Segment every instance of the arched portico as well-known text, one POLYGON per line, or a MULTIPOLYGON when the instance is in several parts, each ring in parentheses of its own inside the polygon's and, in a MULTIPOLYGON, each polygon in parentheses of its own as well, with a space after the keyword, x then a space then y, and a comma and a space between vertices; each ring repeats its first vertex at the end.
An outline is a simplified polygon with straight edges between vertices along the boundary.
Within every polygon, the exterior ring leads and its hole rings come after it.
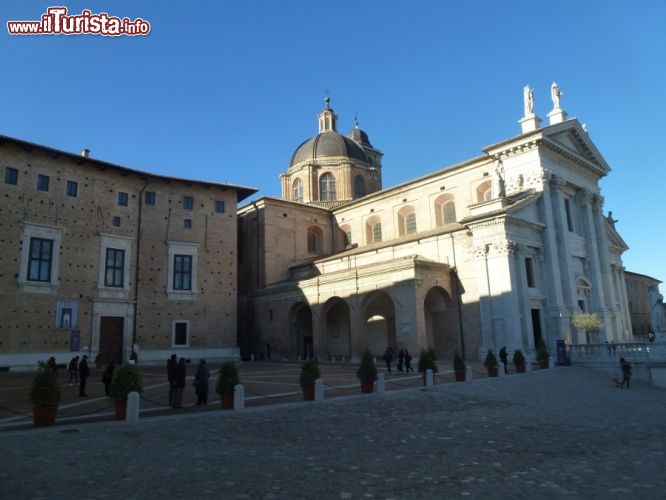
POLYGON ((328 356, 344 356, 348 358, 351 356, 351 343, 350 312, 348 304, 342 299, 338 297, 333 297, 327 300, 322 309, 321 329, 324 339, 319 345, 325 346, 328 356))
POLYGON ((459 326, 457 320, 457 312, 451 297, 446 290, 437 286, 430 289, 427 293, 424 300, 424 310, 426 334, 426 338, 429 345, 432 346, 437 354, 452 354, 458 347, 458 338, 459 326))
POLYGON ((362 331, 360 344, 363 349, 367 348, 373 355, 379 355, 383 354, 387 346, 392 346, 395 350, 397 346, 395 315, 395 308, 393 300, 388 294, 382 291, 375 291, 367 295, 362 302, 361 313, 363 331, 362 331))
POLYGON ((299 302, 293 305, 289 313, 289 323, 290 327, 289 338, 289 355, 302 357, 307 360, 313 354, 313 340, 312 313, 310 308, 306 302, 299 302))

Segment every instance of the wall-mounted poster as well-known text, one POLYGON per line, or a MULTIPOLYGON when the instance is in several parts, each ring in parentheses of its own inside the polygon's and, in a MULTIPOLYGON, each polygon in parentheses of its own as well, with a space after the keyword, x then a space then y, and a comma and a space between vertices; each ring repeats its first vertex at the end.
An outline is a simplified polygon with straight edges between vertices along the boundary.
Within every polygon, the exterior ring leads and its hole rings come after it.
POLYGON ((77 321, 78 303, 73 301, 58 301, 56 311, 56 328, 59 329, 71 330, 77 328, 77 321))

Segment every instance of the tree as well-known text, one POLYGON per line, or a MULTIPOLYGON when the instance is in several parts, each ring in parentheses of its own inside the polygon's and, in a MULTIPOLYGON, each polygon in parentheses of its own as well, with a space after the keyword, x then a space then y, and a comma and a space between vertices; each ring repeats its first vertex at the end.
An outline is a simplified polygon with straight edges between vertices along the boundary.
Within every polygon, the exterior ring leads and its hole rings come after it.
POLYGON ((604 325, 603 321, 601 321, 595 313, 590 314, 588 313, 581 313, 579 314, 574 314, 572 317, 572 323, 575 328, 585 331, 586 335, 586 340, 589 344, 590 338, 589 333, 596 332, 602 329, 604 325))

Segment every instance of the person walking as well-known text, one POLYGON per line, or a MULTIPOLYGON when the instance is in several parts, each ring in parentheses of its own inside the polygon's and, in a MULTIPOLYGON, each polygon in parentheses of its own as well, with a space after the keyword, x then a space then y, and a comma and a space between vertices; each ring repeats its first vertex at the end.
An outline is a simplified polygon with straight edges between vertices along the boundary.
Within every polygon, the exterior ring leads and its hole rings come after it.
POLYGON ((175 385, 174 395, 172 403, 172 408, 177 409, 182 408, 182 404, 183 392, 185 387, 186 381, 186 369, 185 358, 181 357, 178 362, 177 366, 176 366, 174 383, 175 385))
POLYGON ((393 357, 393 352, 392 347, 388 346, 383 356, 383 360, 385 361, 387 368, 388 372, 391 373, 391 364, 393 357))
POLYGON ((507 351, 505 346, 503 346, 500 350, 499 354, 500 360, 503 365, 504 369, 504 373, 507 373, 507 366, 508 358, 507 351))
POLYGON ((86 390, 86 385, 87 379, 90 375, 90 370, 88 366, 88 361, 87 363, 88 356, 84 355, 81 360, 79 364, 79 397, 87 397, 86 390))
POLYGON ((209 391, 209 370, 204 359, 201 359, 194 380, 195 391, 197 396, 196 405, 206 405, 209 391))
POLYGON ((397 371, 400 373, 404 372, 403 371, 404 357, 404 350, 400 348, 398 355, 397 360, 398 358, 397 365, 397 371))
POLYGON ((79 382, 78 372, 79 368, 79 357, 78 355, 71 359, 68 366, 69 378, 68 385, 71 386, 73 385, 73 381, 77 386, 79 382))
POLYGON ((405 369, 406 373, 409 373, 410 371, 414 371, 413 367, 411 365, 412 357, 408 350, 406 348, 404 351, 405 369))
POLYGON ((623 377, 621 384, 623 388, 626 381, 627 390, 630 386, 630 380, 632 373, 632 368, 630 362, 626 361, 624 357, 620 357, 620 364, 623 377))
POLYGON ((169 405, 173 407, 173 402, 175 390, 175 380, 178 361, 177 360, 177 356, 173 353, 169 359, 168 359, 166 364, 167 370, 167 375, 169 386, 169 405))
POLYGON ((108 397, 110 394, 110 386, 115 368, 115 363, 110 363, 105 370, 102 376, 101 380, 104 385, 105 389, 105 393, 108 397))

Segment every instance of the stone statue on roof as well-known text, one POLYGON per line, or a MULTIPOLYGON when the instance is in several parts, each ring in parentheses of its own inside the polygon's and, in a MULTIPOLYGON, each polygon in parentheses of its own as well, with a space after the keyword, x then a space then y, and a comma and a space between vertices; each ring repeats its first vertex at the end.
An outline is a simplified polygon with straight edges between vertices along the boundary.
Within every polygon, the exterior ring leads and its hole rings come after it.
POLYGON ((553 82, 551 86, 551 97, 553 102, 554 110, 559 110, 560 108, 560 101, 561 97, 563 94, 559 88, 556 82, 553 82))
POLYGON ((534 115, 533 107, 534 105, 534 94, 532 89, 527 84, 524 88, 524 116, 529 117, 534 115))

